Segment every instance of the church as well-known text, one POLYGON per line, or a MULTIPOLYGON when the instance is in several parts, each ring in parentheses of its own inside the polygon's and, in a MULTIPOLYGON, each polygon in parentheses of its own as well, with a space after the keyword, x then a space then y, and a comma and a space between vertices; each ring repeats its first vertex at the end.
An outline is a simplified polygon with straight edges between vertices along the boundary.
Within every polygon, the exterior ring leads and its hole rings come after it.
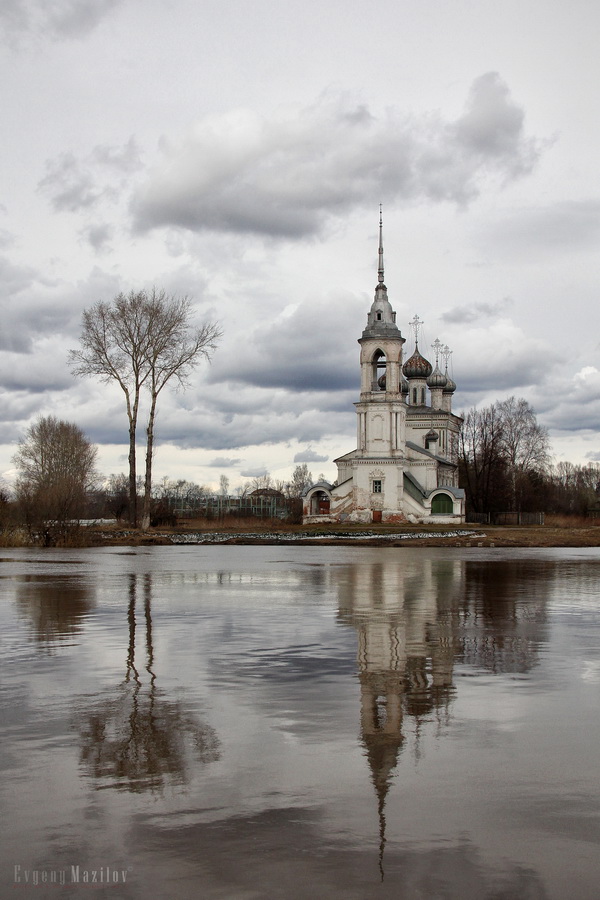
POLYGON ((416 315, 410 324, 414 330, 414 353, 403 362, 404 339, 396 323, 396 315, 388 299, 384 276, 382 217, 380 211, 378 261, 378 280, 366 327, 358 341, 360 345, 360 399, 355 403, 357 419, 357 448, 336 459, 338 474, 335 484, 320 482, 306 490, 303 499, 303 523, 461 523, 465 516, 465 494, 458 486, 458 443, 462 419, 452 412, 452 398, 456 385, 448 373, 449 349, 436 340, 432 346, 435 356, 434 366, 420 353, 418 344, 421 321, 416 315))

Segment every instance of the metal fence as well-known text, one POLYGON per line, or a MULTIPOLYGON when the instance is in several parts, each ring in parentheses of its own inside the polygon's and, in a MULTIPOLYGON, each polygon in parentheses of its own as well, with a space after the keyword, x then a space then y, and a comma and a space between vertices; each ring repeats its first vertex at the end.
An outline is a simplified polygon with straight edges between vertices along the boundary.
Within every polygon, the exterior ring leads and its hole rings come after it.
POLYGON ((273 496, 262 496, 252 497, 248 496, 243 498, 221 497, 207 498, 197 504, 182 507, 174 508, 173 513, 179 518, 197 518, 220 519, 230 516, 243 518, 252 517, 267 519, 272 518, 286 519, 296 511, 299 501, 273 496))
POLYGON ((466 517, 466 522, 471 524, 508 525, 543 525, 545 520, 545 512, 529 512, 505 511, 503 512, 493 512, 483 513, 467 512, 466 517))

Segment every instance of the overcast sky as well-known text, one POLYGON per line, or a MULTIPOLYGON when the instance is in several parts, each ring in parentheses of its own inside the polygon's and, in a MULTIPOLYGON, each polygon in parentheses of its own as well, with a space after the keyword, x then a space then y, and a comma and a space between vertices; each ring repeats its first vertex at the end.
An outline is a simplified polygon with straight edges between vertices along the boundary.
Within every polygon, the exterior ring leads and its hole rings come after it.
POLYGON ((52 414, 77 423, 100 448, 100 469, 106 474, 127 470, 127 423, 122 396, 116 389, 70 374, 67 351, 77 346, 82 311, 98 300, 153 285, 193 299, 198 321, 219 320, 225 336, 211 365, 202 364, 186 393, 164 393, 158 413, 155 474, 215 485, 225 473, 233 486, 262 471, 286 479, 299 461, 333 479, 333 459, 355 447, 355 411, 359 388, 359 344, 377 279, 378 204, 383 203, 386 284, 409 355, 414 347, 408 323, 416 313, 425 321, 419 349, 432 359, 431 343, 437 338, 451 347, 456 411, 515 395, 528 400, 550 432, 555 459, 581 463, 600 459, 600 337, 597 289, 599 264, 600 7, 591 0, 445 0, 358 2, 354 0, 57 0, 4 0, 0 7, 3 126, 0 213, 0 474, 10 481, 16 443, 37 416, 52 414))

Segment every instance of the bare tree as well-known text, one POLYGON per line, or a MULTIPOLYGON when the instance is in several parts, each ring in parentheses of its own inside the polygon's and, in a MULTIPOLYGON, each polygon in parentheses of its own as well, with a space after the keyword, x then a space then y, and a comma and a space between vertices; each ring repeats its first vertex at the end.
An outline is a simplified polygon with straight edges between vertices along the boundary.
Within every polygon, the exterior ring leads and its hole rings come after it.
POLYGON ((502 425, 501 452, 506 461, 511 491, 511 500, 514 508, 520 508, 520 496, 523 478, 533 471, 541 473, 546 471, 550 461, 548 430, 538 423, 534 410, 530 404, 522 398, 518 399, 513 396, 504 401, 498 401, 495 405, 502 425))
POLYGON ((30 529, 43 527, 47 543, 63 533, 70 521, 82 515, 88 494, 97 483, 96 460, 97 450, 76 425, 49 416, 41 418, 31 425, 21 442, 13 460, 19 471, 16 488, 18 502, 30 529))
POLYGON ((253 477, 250 483, 250 491, 261 490, 267 490, 274 489, 274 484, 270 473, 266 473, 262 475, 253 477))
POLYGON ((188 297, 176 298, 154 288, 147 298, 148 330, 150 338, 147 354, 148 377, 146 383, 150 396, 150 408, 147 426, 147 443, 142 528, 149 528, 152 481, 152 462, 154 443, 154 428, 157 400, 164 387, 173 379, 179 388, 188 385, 189 376, 203 358, 209 360, 216 348, 222 332, 216 323, 207 322, 194 329, 191 321, 192 309, 188 297))
POLYGON ((312 474, 309 470, 307 463, 303 463, 296 466, 293 472, 291 480, 289 484, 289 496, 293 498, 297 498, 302 496, 304 490, 314 484, 312 474))
POLYGON ((492 512, 503 508, 519 510, 534 499, 536 487, 547 471, 549 462, 549 440, 547 430, 537 422, 534 410, 526 400, 511 397, 504 401, 498 401, 490 406, 479 409, 472 408, 465 416, 461 432, 459 461, 461 482, 467 491, 468 501, 475 512, 492 512))
POLYGON ((147 387, 150 395, 150 408, 147 423, 147 444, 142 525, 147 528, 150 520, 152 459, 154 444, 154 427, 158 396, 169 381, 174 378, 179 386, 185 386, 192 371, 202 358, 210 358, 221 335, 218 325, 208 322, 194 329, 191 319, 191 304, 188 298, 177 298, 153 289, 149 291, 131 292, 127 295, 119 294, 111 303, 99 302, 83 314, 83 323, 79 349, 70 352, 72 371, 79 376, 98 376, 103 381, 117 383, 125 395, 129 429, 129 491, 130 523, 135 526, 138 522, 137 501, 136 436, 142 388, 147 387))
POLYGON ((83 313, 79 349, 71 351, 69 355, 73 373, 78 376, 98 376, 101 381, 117 383, 125 395, 127 415, 129 424, 129 509, 130 523, 137 526, 137 506, 136 435, 141 389, 150 374, 148 359, 151 337, 147 295, 145 291, 137 292, 132 291, 127 295, 121 293, 110 303, 99 301, 83 313))
POLYGON ((461 431, 459 461, 462 482, 467 491, 468 500, 476 512, 488 511, 502 503, 502 489, 505 482, 505 461, 501 451, 502 431, 502 423, 495 405, 478 410, 474 407, 463 416, 464 422, 461 431))

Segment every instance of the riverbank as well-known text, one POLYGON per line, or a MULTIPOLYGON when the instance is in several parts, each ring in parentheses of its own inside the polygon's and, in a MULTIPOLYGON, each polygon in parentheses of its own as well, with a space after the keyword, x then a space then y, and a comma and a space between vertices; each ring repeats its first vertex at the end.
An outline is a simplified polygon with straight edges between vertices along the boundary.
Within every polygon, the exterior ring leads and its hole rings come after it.
POLYGON ((155 528, 145 532, 116 525, 104 526, 91 530, 91 544, 99 546, 127 546, 221 544, 251 545, 270 544, 342 545, 453 547, 477 546, 514 547, 600 547, 600 527, 577 519, 577 524, 569 525, 551 523, 541 526, 397 526, 332 526, 318 527, 294 526, 279 522, 259 523, 238 522, 227 524, 193 521, 171 528, 155 528))

